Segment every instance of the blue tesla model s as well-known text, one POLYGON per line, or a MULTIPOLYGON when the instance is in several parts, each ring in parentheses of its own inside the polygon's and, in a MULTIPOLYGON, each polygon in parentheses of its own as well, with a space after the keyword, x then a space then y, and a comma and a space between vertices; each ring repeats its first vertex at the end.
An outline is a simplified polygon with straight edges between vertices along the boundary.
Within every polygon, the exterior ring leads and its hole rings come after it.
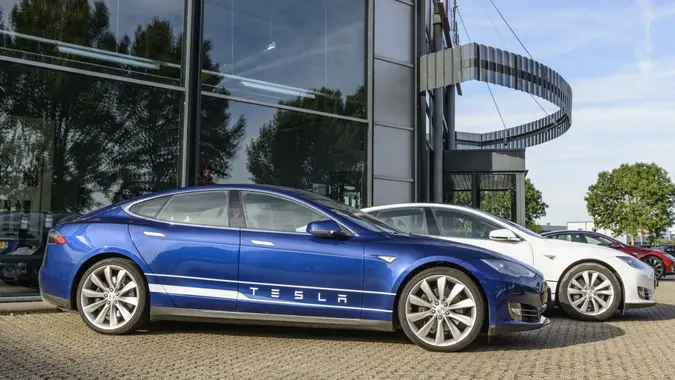
POLYGON ((542 328, 550 321, 541 315, 549 293, 542 275, 536 269, 491 251, 467 245, 399 232, 358 210, 314 193, 287 188, 253 185, 215 185, 166 191, 115 204, 57 225, 50 232, 39 280, 43 299, 64 309, 77 310, 88 327, 102 334, 123 334, 137 330, 148 320, 217 321, 240 323, 388 330, 402 328, 410 340, 431 351, 457 351, 472 343, 482 331, 491 335, 542 328))

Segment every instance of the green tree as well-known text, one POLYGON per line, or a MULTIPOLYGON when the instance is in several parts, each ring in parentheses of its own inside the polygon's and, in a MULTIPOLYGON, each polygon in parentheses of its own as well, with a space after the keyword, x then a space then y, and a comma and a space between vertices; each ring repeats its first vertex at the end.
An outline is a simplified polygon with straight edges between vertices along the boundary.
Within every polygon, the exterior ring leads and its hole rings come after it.
POLYGON ((603 171, 598 174, 597 182, 589 187, 586 197, 587 211, 593 218, 595 225, 600 228, 606 228, 617 234, 630 234, 634 238, 638 232, 646 230, 650 233, 650 239, 653 243, 659 238, 665 229, 675 223, 675 212, 673 208, 675 201, 675 187, 666 170, 654 163, 638 163, 632 164, 623 164, 619 167, 611 171, 603 171))
MULTIPOLYGON (((526 223, 526 227, 536 232, 541 232, 541 229, 537 223, 537 220, 546 215, 546 210, 549 206, 543 200, 542 192, 536 188, 530 179, 526 179, 525 183, 526 223)), ((511 219, 511 206, 512 198, 510 189, 503 191, 481 191, 480 198, 481 209, 488 212, 506 219, 511 219)), ((456 192, 455 201, 456 204, 467 205, 471 205, 471 192, 468 191, 456 192)))

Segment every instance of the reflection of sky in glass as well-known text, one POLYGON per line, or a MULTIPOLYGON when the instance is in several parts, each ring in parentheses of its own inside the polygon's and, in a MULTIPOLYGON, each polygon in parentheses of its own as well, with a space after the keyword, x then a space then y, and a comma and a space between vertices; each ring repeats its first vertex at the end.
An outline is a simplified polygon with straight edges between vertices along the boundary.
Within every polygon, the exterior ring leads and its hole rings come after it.
MULTIPOLYGON (((353 94, 359 86, 364 85, 365 75, 365 5, 363 0, 206 0, 205 13, 204 38, 211 41, 213 45, 212 59, 220 65, 220 72, 307 89, 316 89, 324 87, 341 90, 344 96, 353 94)), ((281 95, 280 99, 291 99, 295 97, 281 95)))

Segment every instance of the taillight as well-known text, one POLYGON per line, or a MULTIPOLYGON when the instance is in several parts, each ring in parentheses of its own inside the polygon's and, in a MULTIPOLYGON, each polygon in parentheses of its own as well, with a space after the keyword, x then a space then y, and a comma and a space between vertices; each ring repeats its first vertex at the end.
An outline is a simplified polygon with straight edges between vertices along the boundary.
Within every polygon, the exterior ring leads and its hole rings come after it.
POLYGON ((50 230, 48 234, 48 239, 47 243, 50 244, 55 244, 59 245, 64 244, 66 243, 66 239, 57 231, 53 230, 50 230))

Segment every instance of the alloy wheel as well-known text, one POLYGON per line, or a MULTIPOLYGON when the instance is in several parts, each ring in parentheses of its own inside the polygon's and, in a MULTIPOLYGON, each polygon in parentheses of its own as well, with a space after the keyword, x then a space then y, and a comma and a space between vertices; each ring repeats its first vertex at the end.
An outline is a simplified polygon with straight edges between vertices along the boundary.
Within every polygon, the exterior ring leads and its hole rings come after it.
POLYGON ((470 333, 476 324, 477 309, 474 296, 467 286, 456 278, 446 275, 433 275, 420 280, 410 291, 405 302, 405 316, 409 327, 418 338, 428 344, 438 347, 446 347, 454 345, 465 339, 470 333))
POLYGON ((129 272, 120 266, 112 265, 104 265, 90 273, 83 285, 81 292, 80 299, 82 310, 88 321, 98 328, 105 330, 119 329, 127 324, 139 310, 139 294, 137 282, 129 272))
POLYGON ((660 278, 663 274, 665 269, 664 266, 663 262, 658 258, 653 256, 648 258, 647 262, 654 270, 656 278, 660 278))
POLYGON ((592 270, 585 270, 575 275, 568 284, 567 291, 567 297, 570 304, 573 307, 579 312, 585 315, 595 316, 604 312, 612 305, 615 295, 615 290, 610 280, 605 274, 592 270))

